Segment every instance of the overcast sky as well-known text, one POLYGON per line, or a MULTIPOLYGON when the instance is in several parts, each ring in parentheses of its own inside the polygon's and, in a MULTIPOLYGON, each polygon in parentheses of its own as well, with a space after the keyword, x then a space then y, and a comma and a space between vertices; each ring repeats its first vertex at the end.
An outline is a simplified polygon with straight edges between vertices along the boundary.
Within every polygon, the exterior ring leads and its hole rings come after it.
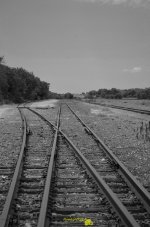
POLYGON ((6 63, 12 67, 22 67, 32 72, 37 76, 51 84, 51 90, 57 92, 67 92, 69 91, 75 93, 96 90, 100 88, 113 88, 111 87, 121 88, 150 87, 150 0, 0 0, 0 56, 4 55, 6 63))

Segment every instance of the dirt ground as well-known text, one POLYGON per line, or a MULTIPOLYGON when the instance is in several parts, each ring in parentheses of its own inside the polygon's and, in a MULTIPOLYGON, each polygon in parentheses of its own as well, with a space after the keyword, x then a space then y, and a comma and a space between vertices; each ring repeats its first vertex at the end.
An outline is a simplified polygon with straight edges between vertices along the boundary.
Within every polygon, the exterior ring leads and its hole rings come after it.
POLYGON ((30 105, 31 107, 35 107, 50 108, 55 107, 55 106, 58 101, 59 100, 54 99, 50 99, 50 100, 41 101, 35 102, 30 105))
POLYGON ((18 105, 0 105, 0 117, 6 116, 5 115, 6 113, 10 111, 9 110, 16 107, 18 105))

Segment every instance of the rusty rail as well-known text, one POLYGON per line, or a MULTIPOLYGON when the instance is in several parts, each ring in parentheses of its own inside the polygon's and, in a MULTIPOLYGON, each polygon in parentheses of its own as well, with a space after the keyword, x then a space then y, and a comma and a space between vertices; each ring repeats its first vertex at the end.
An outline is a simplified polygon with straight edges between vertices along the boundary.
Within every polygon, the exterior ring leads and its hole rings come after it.
MULTIPOLYGON (((61 134, 71 146, 73 149, 75 153, 86 168, 89 173, 93 179, 94 179, 98 186, 103 192, 112 205, 112 206, 114 210, 120 218, 126 227, 139 227, 139 225, 133 217, 127 210, 110 188, 100 176, 95 169, 90 163, 83 155, 80 151, 72 142, 67 136, 67 135, 63 133, 61 129, 59 127, 59 131, 61 134)), ((41 213, 41 217, 39 219, 38 227, 48 227, 49 225, 49 223, 45 221, 46 217, 46 205, 44 209, 43 207, 43 212, 45 213, 41 213)), ((46 119, 41 115, 34 110, 29 108, 28 109, 37 115, 42 119, 44 119, 47 123, 48 124, 52 126, 56 129, 56 132, 58 129, 58 125, 57 127, 52 124, 51 122, 46 119)), ((48 187, 47 189, 48 193, 50 189, 48 187)), ((52 171, 52 166, 51 168, 51 173, 52 171)))
POLYGON ((25 117, 23 116, 19 107, 18 108, 18 109, 20 113, 23 124, 23 139, 21 149, 17 163, 13 177, 9 190, 4 207, 2 214, 0 217, 0 227, 7 227, 9 222, 11 209, 12 208, 12 204, 15 197, 18 186, 18 183, 21 176, 23 164, 23 158, 26 145, 27 133, 27 125, 25 117))
POLYGON ((49 226, 49 222, 47 218, 46 217, 48 205, 49 196, 51 185, 52 173, 53 171, 56 152, 56 150, 58 135, 60 122, 60 118, 61 108, 59 108, 59 110, 57 118, 57 124, 55 134, 52 150, 50 159, 48 169, 46 180, 44 191, 41 207, 39 216, 38 223, 37 227, 40 227, 49 226))

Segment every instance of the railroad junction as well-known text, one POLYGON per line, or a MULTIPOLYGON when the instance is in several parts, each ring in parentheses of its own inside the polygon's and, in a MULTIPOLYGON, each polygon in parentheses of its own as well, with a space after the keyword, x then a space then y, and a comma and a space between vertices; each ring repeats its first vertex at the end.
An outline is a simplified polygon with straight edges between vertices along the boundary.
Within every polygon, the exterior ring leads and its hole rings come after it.
POLYGON ((144 165, 147 161, 149 141, 149 129, 141 131, 138 122, 143 122, 143 129, 149 118, 148 115, 126 110, 120 110, 118 112, 110 107, 101 107, 76 101, 64 101, 58 102, 54 101, 52 106, 47 101, 46 104, 31 103, 20 105, 16 107, 9 108, 1 114, 1 138, 0 145, 1 149, 0 186, 0 227, 7 227, 23 226, 28 227, 67 226, 117 226, 123 227, 150 226, 150 192, 149 166, 144 165), (112 123, 118 126, 111 127, 112 123), (140 154, 139 147, 143 149, 140 154), (119 137, 118 131, 122 135, 119 137), (139 166, 138 160, 141 161, 139 166), (141 175, 138 176, 139 171, 141 175))

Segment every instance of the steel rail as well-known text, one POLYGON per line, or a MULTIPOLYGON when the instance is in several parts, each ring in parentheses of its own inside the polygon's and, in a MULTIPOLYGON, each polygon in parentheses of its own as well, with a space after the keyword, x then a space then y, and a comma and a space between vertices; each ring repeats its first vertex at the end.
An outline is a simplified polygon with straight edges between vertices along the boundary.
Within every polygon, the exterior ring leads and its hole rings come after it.
POLYGON ((57 128, 54 124, 47 120, 47 119, 37 112, 29 107, 23 107, 21 108, 25 108, 29 110, 38 116, 49 125, 52 126, 56 131, 57 128))
MULTIPOLYGON (((113 192, 110 188, 105 182, 95 169, 90 163, 83 155, 81 152, 73 143, 61 129, 59 127, 59 131, 61 134, 71 146, 75 152, 75 153, 86 168, 91 176, 96 182, 98 186, 103 192, 112 205, 112 206, 114 210, 120 218, 125 226, 128 227, 139 227, 139 225, 133 217, 128 211, 124 205, 122 204, 118 198, 113 192)), ((26 109, 28 109, 39 116, 41 119, 45 119, 46 122, 50 125, 57 129, 51 122, 46 119, 41 115, 35 111, 29 108, 26 109)), ((38 227, 48 227, 49 225, 49 223, 47 223, 47 225, 38 225, 38 227)), ((44 220, 43 224, 46 222, 44 220)))
POLYGON ((27 125, 26 120, 24 116, 24 114, 23 116, 19 107, 18 108, 18 109, 20 113, 23 124, 23 139, 21 149, 17 163, 13 177, 11 183, 4 207, 3 212, 2 210, 2 215, 0 217, 0 227, 7 227, 9 223, 11 210, 13 201, 16 195, 16 193, 18 185, 19 180, 21 176, 23 164, 24 151, 26 146, 27 134, 27 125))
POLYGON ((50 191, 51 185, 52 174, 54 166, 55 157, 56 153, 56 148, 58 139, 58 135, 60 123, 60 120, 61 108, 60 106, 58 113, 57 120, 57 124, 55 134, 52 150, 50 159, 48 169, 46 180, 44 191, 44 192, 41 205, 40 212, 39 216, 38 223, 37 227, 42 227, 49 226, 50 223, 49 222, 47 218, 46 219, 48 204, 50 191))
POLYGON ((127 183, 132 189, 137 196, 142 202, 146 210, 150 213, 150 195, 148 191, 141 185, 139 181, 136 180, 136 179, 129 171, 121 162, 113 153, 104 143, 96 134, 93 130, 89 128, 73 110, 68 104, 66 104, 70 110, 76 117, 80 122, 91 134, 96 141, 97 142, 101 145, 109 158, 114 161, 117 167, 119 172, 125 180, 127 183))
POLYGON ((89 103, 91 104, 95 104, 96 105, 108 107, 112 108, 125 110, 138 113, 143 114, 145 114, 150 115, 150 111, 148 110, 144 110, 128 107, 119 106, 115 105, 103 104, 92 102, 89 103))
POLYGON ((123 205, 115 194, 111 189, 105 182, 95 169, 85 157, 81 152, 73 143, 67 136, 65 133, 60 130, 61 133, 68 142, 70 144, 80 160, 84 165, 90 174, 93 179, 94 177, 94 179, 99 187, 103 192, 107 198, 110 202, 114 209, 114 210, 120 218, 125 226, 128 227, 139 227, 139 225, 133 217, 128 211, 124 205, 123 205))

